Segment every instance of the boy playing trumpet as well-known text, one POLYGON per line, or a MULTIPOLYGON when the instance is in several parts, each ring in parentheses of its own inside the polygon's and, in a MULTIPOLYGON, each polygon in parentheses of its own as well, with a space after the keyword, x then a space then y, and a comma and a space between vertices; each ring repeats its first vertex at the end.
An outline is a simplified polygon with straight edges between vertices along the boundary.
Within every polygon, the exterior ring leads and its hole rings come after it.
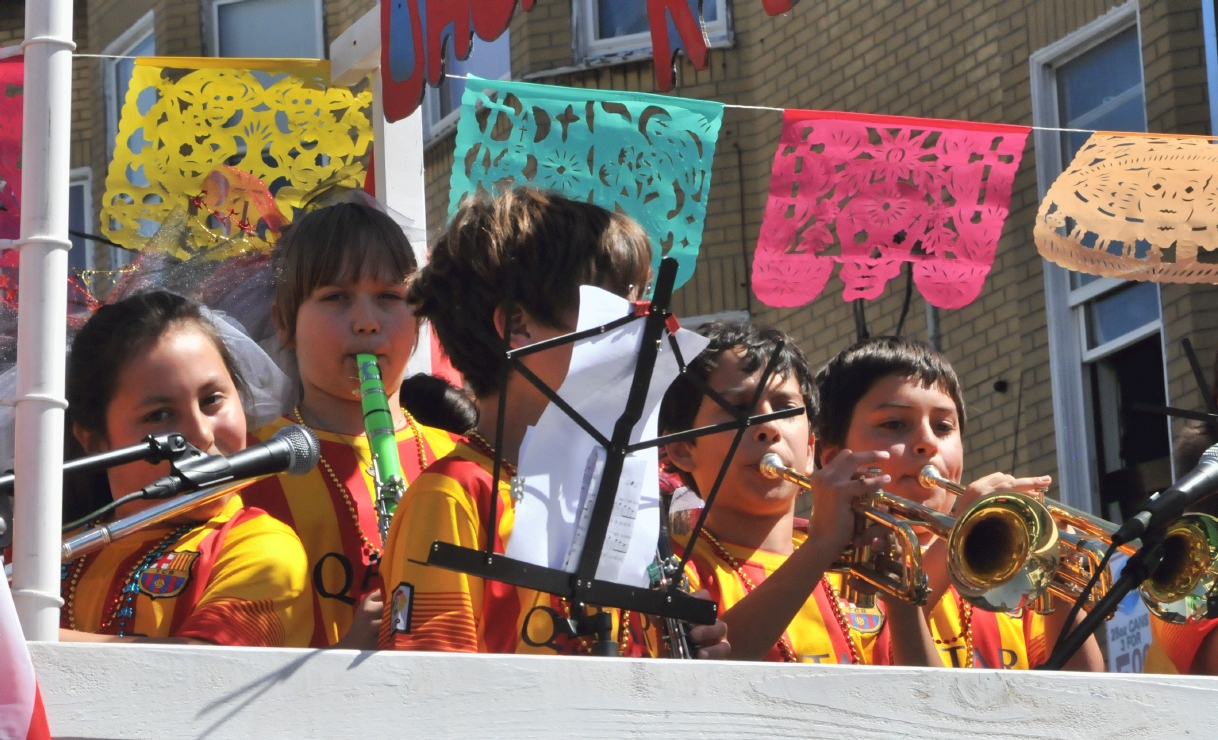
MULTIPOLYGON (((864 470, 887 457, 887 452, 841 452, 822 470, 813 473, 812 452, 815 442, 809 422, 817 407, 816 391, 806 359, 794 342, 777 330, 759 328, 750 323, 709 323, 697 330, 712 341, 689 365, 688 373, 698 376, 730 403, 748 411, 769 358, 778 349, 779 359, 753 413, 759 415, 804 406, 806 414, 750 427, 738 447, 690 559, 691 588, 704 588, 719 602, 722 621, 728 625, 733 659, 867 664, 934 665, 938 663, 920 607, 881 597, 883 608, 861 609, 840 600, 841 576, 825 572, 849 544, 853 530, 853 500, 890 482, 887 476, 868 476, 864 470), (805 533, 795 528, 794 504, 799 490, 794 483, 763 477, 758 466, 762 456, 777 453, 786 464, 811 476, 815 513, 805 533)), ((705 495, 714 483, 735 433, 727 432, 666 445, 667 454, 686 486, 705 495)), ((665 434, 730 421, 731 416, 683 374, 669 389, 662 404, 660 421, 665 434)), ((680 551, 691 546, 687 539, 677 539, 680 551)))

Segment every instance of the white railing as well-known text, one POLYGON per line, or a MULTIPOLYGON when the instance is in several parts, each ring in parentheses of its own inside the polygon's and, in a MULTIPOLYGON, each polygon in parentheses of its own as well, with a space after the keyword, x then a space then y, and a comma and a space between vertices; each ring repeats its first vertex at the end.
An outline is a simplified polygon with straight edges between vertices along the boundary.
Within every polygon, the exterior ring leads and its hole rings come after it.
POLYGON ((238 648, 34 643, 31 649, 52 732, 57 737, 96 738, 428 738, 432 737, 627 738, 824 738, 834 740, 888 737, 944 738, 1141 738, 1206 736, 1218 725, 1218 679, 1199 677, 829 666, 687 661, 238 648))

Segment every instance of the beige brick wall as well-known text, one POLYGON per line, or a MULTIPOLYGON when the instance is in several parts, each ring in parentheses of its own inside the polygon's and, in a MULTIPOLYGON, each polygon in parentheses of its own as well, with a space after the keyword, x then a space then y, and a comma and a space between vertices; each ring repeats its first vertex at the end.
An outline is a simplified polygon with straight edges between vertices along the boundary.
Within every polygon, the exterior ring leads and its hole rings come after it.
MULTIPOLYGON (((734 0, 734 47, 711 52, 709 69, 698 72, 682 57, 673 94, 734 104, 821 109, 1032 124, 1029 55, 1122 4, 1114 0, 902 0, 856 0, 819 4, 801 3, 786 15, 769 18, 755 0, 734 0)), ((1011 210, 986 287, 972 306, 940 313, 942 347, 962 377, 970 418, 966 435, 968 474, 979 475, 996 470, 1055 475, 1057 468, 1042 266, 1031 235, 1038 201, 1034 146, 1030 136, 1012 194, 1011 210), (1008 381, 1006 393, 993 390, 998 380, 1008 381)), ((779 326, 796 337, 814 363, 823 362, 855 340, 851 307, 841 300, 842 283, 835 275, 821 297, 803 308, 776 310, 763 306, 743 289, 761 223, 781 117, 777 112, 728 109, 717 148, 702 252, 696 277, 674 297, 677 309, 684 316, 751 307, 757 321, 779 326)), ((1142 0, 1140 13, 1150 130, 1205 133, 1209 125, 1198 5, 1182 0, 1142 0)), ((642 91, 654 89, 652 62, 644 61, 550 76, 546 70, 572 65, 570 3, 540 1, 531 13, 517 12, 512 22, 512 75, 563 85, 642 91)), ((1188 407, 1201 407, 1179 345, 1179 338, 1191 335, 1209 372, 1218 342, 1218 294, 1209 287, 1164 286, 1163 297, 1171 400, 1188 407)), ((435 229, 447 205, 452 141, 434 142, 427 158, 429 224, 435 229)), ((865 306, 871 334, 894 332, 906 285, 904 275, 891 281, 880 299, 865 306)), ((926 305, 915 290, 904 330, 907 335, 926 338, 926 305)))

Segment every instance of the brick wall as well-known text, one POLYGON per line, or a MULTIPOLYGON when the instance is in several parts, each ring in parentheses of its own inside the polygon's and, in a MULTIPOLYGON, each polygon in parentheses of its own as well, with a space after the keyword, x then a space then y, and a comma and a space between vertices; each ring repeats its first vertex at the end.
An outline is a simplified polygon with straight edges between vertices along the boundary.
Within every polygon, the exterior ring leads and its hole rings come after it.
MULTIPOLYGON (((682 57, 673 94, 743 105, 808 108, 1032 124, 1029 56, 1121 4, 1113 0, 849 1, 798 5, 789 14, 769 18, 756 0, 734 0, 735 45, 711 52, 708 70, 697 71, 682 57)), ((978 300, 962 310, 939 312, 941 345, 961 376, 970 415, 966 436, 968 476, 1006 469, 1021 474, 1057 473, 1042 264, 1031 235, 1038 202, 1034 144, 1030 136, 1013 190, 1011 209, 992 271, 978 300), (995 391, 996 381, 1006 381, 1006 392, 995 391)), ((823 362, 855 340, 851 307, 841 300, 842 283, 835 275, 820 298, 803 308, 777 310, 763 306, 743 289, 761 223, 781 117, 778 112, 728 109, 717 149, 703 246, 696 277, 675 295, 676 310, 684 316, 750 307, 759 322, 776 325, 793 334, 815 364, 823 362)), ((1151 131, 1206 132, 1209 126, 1198 6, 1183 0, 1142 0, 1140 10, 1149 127, 1151 131)), ((653 64, 647 60, 572 72, 570 1, 539 0, 531 13, 517 12, 511 23, 513 77, 565 85, 652 92, 653 64)), ((1178 340, 1191 335, 1209 371, 1218 341, 1218 295, 1207 287, 1163 286, 1170 400, 1189 407, 1201 407, 1178 340)), ((452 140, 432 142, 427 159, 429 223, 434 231, 446 209, 452 140)), ((892 280, 880 299, 865 305, 871 334, 893 333, 903 306, 905 275, 892 280)), ((926 305, 915 289, 903 330, 907 335, 926 338, 926 305)))

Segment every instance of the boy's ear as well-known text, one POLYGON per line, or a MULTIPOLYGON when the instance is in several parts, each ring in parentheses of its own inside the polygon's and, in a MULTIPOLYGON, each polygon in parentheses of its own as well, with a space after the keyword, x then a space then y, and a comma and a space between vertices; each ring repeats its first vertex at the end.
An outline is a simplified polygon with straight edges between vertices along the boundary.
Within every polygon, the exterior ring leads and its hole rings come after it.
POLYGON ((810 476, 814 473, 818 466, 817 464, 816 455, 818 451, 816 441, 816 435, 810 432, 808 440, 808 449, 805 475, 810 476))
MULTIPOLYGON (((838 446, 822 442, 818 445, 815 444, 813 439, 813 451, 818 460, 821 468, 830 462, 841 452, 842 448, 838 446)), ((812 455, 808 458, 812 461, 812 455)))
POLYGON ((108 451, 109 446, 103 435, 83 429, 79 424, 73 424, 72 432, 74 436, 84 450, 86 454, 93 455, 108 451))
MULTIPOLYGON (((509 340, 509 345, 513 349, 530 345, 533 341, 529 328, 530 322, 527 313, 517 305, 512 312, 509 340)), ((501 307, 496 307, 493 317, 495 326, 496 337, 503 338, 506 320, 506 311, 501 307)))
POLYGON ((282 319, 277 302, 272 301, 271 314, 272 322, 276 332, 277 338, 284 349, 294 349, 294 337, 288 336, 288 330, 285 323, 282 319))
POLYGON ((695 467, 695 463, 692 454, 692 443, 684 441, 670 443, 664 447, 667 454, 669 461, 681 470, 687 473, 692 473, 695 467))

